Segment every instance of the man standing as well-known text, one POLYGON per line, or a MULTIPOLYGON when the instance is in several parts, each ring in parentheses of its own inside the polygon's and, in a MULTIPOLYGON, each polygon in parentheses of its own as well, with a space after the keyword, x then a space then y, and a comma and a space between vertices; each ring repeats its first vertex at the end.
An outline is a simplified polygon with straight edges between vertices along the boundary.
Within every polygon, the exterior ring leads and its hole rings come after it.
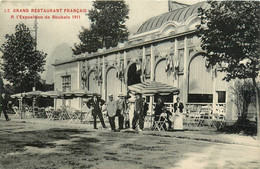
POLYGON ((145 117, 147 114, 147 112, 149 108, 148 104, 145 102, 145 97, 142 98, 143 102, 143 116, 145 117))
POLYGON ((2 94, 0 100, 1 98, 0 102, 1 104, 0 115, 1 117, 1 112, 3 112, 5 117, 6 121, 10 121, 11 119, 8 117, 7 112, 8 107, 8 103, 5 93, 2 94))
POLYGON ((119 98, 117 101, 117 111, 116 113, 118 117, 119 126, 119 130, 123 129, 124 119, 124 114, 126 111, 126 106, 127 108, 126 102, 124 98, 124 96, 121 92, 118 96, 119 98))
POLYGON ((106 126, 104 122, 103 116, 101 111, 101 107, 105 102, 105 101, 97 97, 97 94, 93 94, 93 98, 88 102, 87 101, 87 106, 90 108, 92 108, 92 113, 94 120, 94 129, 97 129, 96 119, 97 117, 98 116, 103 127, 104 128, 106 128, 106 126))
POLYGON ((141 96, 141 94, 140 93, 136 93, 135 108, 133 120, 133 124, 132 128, 135 129, 136 129, 137 121, 139 121, 139 131, 142 131, 144 126, 144 121, 143 116, 144 118, 143 111, 143 102, 141 96))
POLYGON ((117 109, 117 104, 115 100, 113 100, 113 96, 111 93, 109 96, 109 100, 107 104, 107 110, 109 121, 111 128, 112 131, 116 131, 115 126, 115 117, 117 109))

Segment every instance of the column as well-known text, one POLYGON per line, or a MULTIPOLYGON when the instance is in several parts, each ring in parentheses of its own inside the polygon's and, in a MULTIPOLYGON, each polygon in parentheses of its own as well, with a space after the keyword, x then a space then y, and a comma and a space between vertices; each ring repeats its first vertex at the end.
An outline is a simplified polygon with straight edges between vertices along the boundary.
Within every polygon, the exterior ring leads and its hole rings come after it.
POLYGON ((127 53, 125 50, 123 54, 123 60, 124 58, 123 62, 124 68, 123 66, 124 74, 123 80, 124 78, 123 83, 123 94, 126 95, 127 93, 127 82, 125 78, 127 73, 126 71, 127 65, 127 53))
POLYGON ((151 73, 150 80, 153 81, 154 81, 154 68, 155 64, 154 66, 155 62, 154 49, 153 43, 151 46, 151 73))
MULTIPOLYGON (((102 69, 101 64, 101 59, 99 56, 97 59, 97 69, 98 73, 97 71, 98 78, 99 76, 99 72, 101 67, 102 69)), ((99 79, 98 82, 99 89, 98 93, 102 95, 102 91, 103 93, 102 88, 102 83, 101 85, 99 79)))
MULTIPOLYGON (((150 80, 153 81, 154 81, 154 72, 155 72, 154 68, 155 64, 154 66, 155 62, 154 47, 152 43, 151 48, 151 71, 150 80)), ((150 96, 149 110, 150 110, 153 115, 153 110, 154 96, 150 96)))
POLYGON ((105 91, 106 87, 106 81, 105 66, 105 56, 103 56, 102 59, 102 93, 103 99, 104 99, 108 98, 106 96, 106 89, 105 91))
POLYGON ((183 102, 185 106, 187 104, 188 88, 188 72, 189 74, 188 69, 188 53, 187 40, 187 36, 185 36, 184 43, 184 70, 183 85, 182 83, 183 87, 183 92, 182 94, 183 98, 183 102))
POLYGON ((146 64, 146 55, 145 46, 143 46, 142 60, 142 64, 143 66, 144 64, 144 68, 142 65, 142 78, 141 81, 144 82, 145 80, 145 74, 143 74, 146 64))
MULTIPOLYGON (((174 49, 174 56, 172 56, 176 58, 175 59, 173 58, 171 59, 175 60, 176 60, 176 59, 178 56, 178 41, 176 37, 175 39, 174 46, 175 44, 174 49)), ((181 88, 180 87, 179 81, 179 77, 177 74, 176 78, 177 76, 176 81, 174 78, 175 82, 174 83, 175 87, 181 88)), ((174 95, 173 98, 173 103, 174 103, 177 97, 177 95, 174 95)))
MULTIPOLYGON (((79 90, 83 89, 81 87, 81 65, 79 60, 78 62, 77 77, 77 82, 78 86, 77 84, 77 89, 79 90)), ((83 109, 82 108, 82 98, 77 97, 79 98, 77 98, 78 106, 79 110, 83 109)))

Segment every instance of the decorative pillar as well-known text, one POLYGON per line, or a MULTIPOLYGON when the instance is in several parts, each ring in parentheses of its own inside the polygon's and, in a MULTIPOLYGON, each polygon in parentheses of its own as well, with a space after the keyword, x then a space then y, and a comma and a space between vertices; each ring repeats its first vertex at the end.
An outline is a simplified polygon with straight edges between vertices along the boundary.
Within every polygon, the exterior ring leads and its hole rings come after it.
MULTIPOLYGON (((79 60, 78 62, 77 77, 77 89, 79 90, 83 89, 81 87, 81 65, 79 60)), ((77 97, 79 98, 77 98, 78 106, 79 110, 82 110, 82 98, 77 97)))
POLYGON ((188 88, 188 72, 189 74, 188 69, 188 49, 187 40, 187 36, 185 36, 184 41, 184 57, 183 55, 184 59, 184 70, 183 85, 182 83, 183 87, 183 92, 182 97, 183 95, 183 102, 185 106, 187 104, 188 88))
POLYGON ((106 93, 106 81, 105 66, 105 56, 103 56, 102 59, 102 95, 104 100, 107 98, 106 93))
MULTIPOLYGON (((178 56, 178 41, 176 37, 175 39, 174 46, 175 44, 174 49, 174 56, 172 56, 176 58, 175 59, 173 58, 171 59, 176 60, 178 56)), ((174 83, 177 88, 180 88, 179 80, 179 76, 177 74, 176 78, 177 76, 177 79, 175 79, 175 83, 174 83)), ((174 103, 177 97, 177 95, 173 95, 173 103, 174 103)))
POLYGON ((152 43, 151 48, 151 73, 150 80, 153 81, 154 81, 154 75, 155 69, 154 71, 155 66, 154 68, 155 64, 154 66, 155 62, 155 60, 154 47, 152 43))
POLYGON ((146 55, 145 46, 143 46, 142 59, 142 66, 143 64, 142 69, 142 77, 141 81, 144 82, 145 80, 145 74, 143 74, 144 70, 146 67, 146 55))
POLYGON ((124 82, 123 85, 123 94, 126 95, 127 93, 127 82, 125 78, 126 76, 124 75, 128 73, 126 72, 127 64, 127 54, 126 50, 124 50, 123 57, 124 61, 123 59, 123 67, 124 65, 123 69, 124 73, 122 82, 124 82))
MULTIPOLYGON (((154 47, 152 43, 151 48, 151 73, 150 80, 153 81, 154 81, 155 77, 154 79, 155 66, 154 63, 155 65, 155 60, 154 47)), ((155 114, 153 112, 153 110, 154 96, 150 96, 149 111, 150 109, 151 114, 155 114)))

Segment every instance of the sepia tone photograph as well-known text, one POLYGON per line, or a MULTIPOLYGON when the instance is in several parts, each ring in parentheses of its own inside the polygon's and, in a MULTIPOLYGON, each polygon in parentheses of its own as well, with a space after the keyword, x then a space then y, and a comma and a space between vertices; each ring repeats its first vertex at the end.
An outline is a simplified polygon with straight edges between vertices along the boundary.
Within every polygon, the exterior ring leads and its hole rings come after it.
POLYGON ((157 169, 256 169, 260 167, 260 1, 163 0, 0 0, 0 169, 120 169, 124 168, 157 169))

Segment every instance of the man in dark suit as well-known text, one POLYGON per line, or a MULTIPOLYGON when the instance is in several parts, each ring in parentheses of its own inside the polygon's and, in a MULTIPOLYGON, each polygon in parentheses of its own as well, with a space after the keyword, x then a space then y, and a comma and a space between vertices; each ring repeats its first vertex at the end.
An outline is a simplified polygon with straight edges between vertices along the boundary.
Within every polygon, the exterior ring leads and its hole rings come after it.
POLYGON ((120 98, 116 101, 117 105, 117 109, 116 113, 118 117, 119 130, 122 130, 123 129, 124 119, 124 115, 126 111, 127 108, 125 98, 124 100, 124 95, 121 93, 119 93, 118 97, 120 98))
POLYGON ((142 98, 143 102, 143 112, 144 118, 147 114, 147 112, 149 108, 148 104, 145 102, 145 98, 144 97, 142 98))
POLYGON ((142 131, 144 126, 144 121, 143 117, 144 119, 143 110, 143 102, 141 96, 141 94, 140 93, 136 93, 135 107, 134 112, 133 122, 132 125, 133 125, 133 129, 136 129, 137 121, 139 121, 139 127, 140 129, 138 130, 142 131))
POLYGON ((183 113, 183 110, 184 106, 182 102, 180 102, 180 97, 177 97, 176 99, 176 103, 174 103, 174 114, 178 109, 180 113, 183 113))
POLYGON ((7 114, 8 106, 8 102, 5 94, 4 92, 1 96, 0 101, 1 106, 0 109, 0 115, 1 117, 1 112, 3 112, 5 117, 6 121, 10 121, 11 120, 8 116, 7 114))
POLYGON ((92 108, 92 113, 94 120, 94 129, 97 129, 96 119, 97 117, 98 116, 103 127, 104 128, 106 128, 106 126, 104 122, 103 116, 101 110, 101 106, 106 102, 100 98, 98 98, 97 94, 93 94, 93 98, 87 102, 87 106, 90 108, 92 108))

